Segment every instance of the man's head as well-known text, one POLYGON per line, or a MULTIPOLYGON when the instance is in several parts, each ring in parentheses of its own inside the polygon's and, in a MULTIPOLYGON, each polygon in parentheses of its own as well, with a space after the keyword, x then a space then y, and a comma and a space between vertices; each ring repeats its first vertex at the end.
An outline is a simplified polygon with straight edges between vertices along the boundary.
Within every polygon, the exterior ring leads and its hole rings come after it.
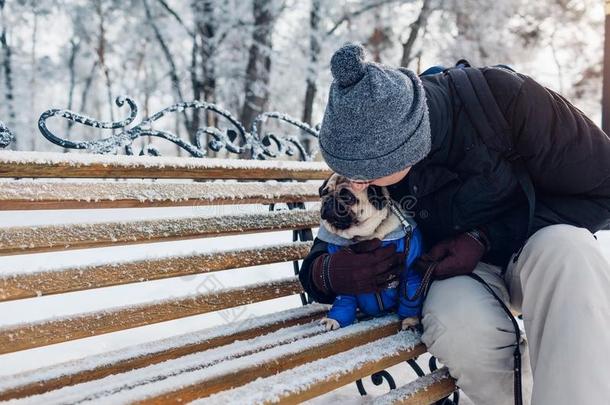
POLYGON ((346 44, 335 53, 331 60, 331 69, 334 79, 331 85, 328 102, 320 131, 320 150, 327 164, 336 172, 351 179, 370 180, 377 180, 402 171, 420 161, 429 153, 431 145, 430 125, 424 88, 416 74, 406 69, 395 69, 375 63, 365 61, 363 46, 355 44, 346 44))
POLYGON ((350 179, 351 188, 357 191, 363 190, 370 186, 386 187, 397 183, 404 179, 409 172, 411 168, 411 166, 406 167, 406 168, 394 173, 376 179, 370 180, 366 180, 350 179))

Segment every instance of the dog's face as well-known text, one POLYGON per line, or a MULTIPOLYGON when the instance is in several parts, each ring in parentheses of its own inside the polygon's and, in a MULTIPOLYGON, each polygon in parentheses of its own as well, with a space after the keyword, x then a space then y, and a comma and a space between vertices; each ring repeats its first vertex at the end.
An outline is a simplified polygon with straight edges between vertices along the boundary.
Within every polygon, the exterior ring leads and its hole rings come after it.
POLYGON ((321 211, 322 222, 329 231, 344 238, 364 240, 373 237, 375 231, 384 220, 388 217, 389 211, 387 207, 383 188, 376 186, 368 186, 365 190, 355 191, 350 186, 349 179, 334 173, 330 178, 326 180, 320 188, 319 193, 322 200, 321 211))

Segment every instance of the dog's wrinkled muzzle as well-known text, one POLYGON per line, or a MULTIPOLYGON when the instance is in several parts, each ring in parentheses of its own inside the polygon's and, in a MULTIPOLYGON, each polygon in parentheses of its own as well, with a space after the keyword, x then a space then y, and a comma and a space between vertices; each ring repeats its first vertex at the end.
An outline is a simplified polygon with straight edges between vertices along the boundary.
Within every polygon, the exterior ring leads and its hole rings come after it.
POLYGON ((349 206, 334 198, 327 198, 323 200, 321 210, 321 218, 339 230, 344 230, 355 224, 356 220, 354 215, 349 206))

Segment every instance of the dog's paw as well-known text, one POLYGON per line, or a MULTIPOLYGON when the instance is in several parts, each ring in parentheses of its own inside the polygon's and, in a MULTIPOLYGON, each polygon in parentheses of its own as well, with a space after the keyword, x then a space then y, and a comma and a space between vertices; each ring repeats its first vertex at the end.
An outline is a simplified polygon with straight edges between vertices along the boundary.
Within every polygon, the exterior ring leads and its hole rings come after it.
POLYGON ((409 317, 402 320, 401 329, 402 330, 416 329, 419 324, 419 319, 416 317, 409 317))
POLYGON ((328 331, 339 329, 340 327, 339 323, 335 320, 330 318, 322 318, 319 322, 319 324, 324 325, 325 329, 328 331))

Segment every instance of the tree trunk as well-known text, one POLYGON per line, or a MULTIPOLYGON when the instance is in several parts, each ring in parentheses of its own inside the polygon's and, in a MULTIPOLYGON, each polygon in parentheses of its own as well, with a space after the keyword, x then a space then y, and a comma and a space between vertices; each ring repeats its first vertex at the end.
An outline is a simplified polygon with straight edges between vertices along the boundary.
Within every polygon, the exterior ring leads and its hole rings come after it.
MULTIPOLYGON (((191 57, 191 61, 189 69, 191 80, 191 84, 194 100, 202 100, 203 86, 198 74, 198 61, 199 49, 200 47, 198 43, 199 38, 196 34, 192 36, 191 57)), ((190 133, 194 133, 200 125, 199 113, 197 110, 193 110, 190 122, 190 133)))
MULTIPOLYGON (((31 73, 29 86, 30 96, 30 111, 38 111, 37 104, 38 97, 37 96, 37 76, 36 78, 37 70, 37 52, 38 26, 38 12, 35 3, 32 7, 33 15, 33 28, 32 33, 31 56, 31 73)), ((37 136, 32 136, 30 150, 37 150, 38 138, 37 136)))
POLYGON ((90 71, 88 76, 86 77, 85 82, 81 95, 81 99, 80 108, 77 110, 82 113, 86 111, 89 92, 91 88, 96 70, 99 63, 96 59, 93 64, 90 71))
POLYGON ((382 63, 381 53, 391 42, 391 41, 387 34, 382 22, 381 18, 380 9, 376 9, 374 15, 374 26, 373 31, 367 40, 366 44, 368 49, 371 53, 372 58, 374 62, 378 63, 382 63))
MULTIPOLYGON (((80 49, 80 42, 72 38, 70 42, 71 47, 70 50, 70 55, 68 63, 69 77, 69 81, 68 102, 67 106, 68 110, 74 110, 74 95, 76 84, 76 80, 75 63, 76 57, 80 49)), ((68 120, 66 132, 68 135, 74 123, 68 120)), ((67 153, 70 149, 64 148, 64 153, 67 153)))
MULTIPOLYGON (((193 93, 196 99, 211 103, 216 103, 216 75, 215 62, 217 26, 217 20, 215 12, 215 6, 213 0, 194 0, 191 4, 195 21, 195 29, 193 37, 193 42, 191 60, 191 78, 193 89, 193 93)), ((217 126, 217 115, 207 110, 204 114, 204 124, 207 126, 217 126)), ((191 126, 191 130, 194 134, 200 125, 200 111, 193 111, 191 126)), ((203 149, 207 148, 207 137, 202 140, 202 145, 198 145, 203 149)), ((210 156, 214 156, 214 152, 210 152, 210 156)))
POLYGON ((272 34, 276 16, 273 11, 274 0, 253 0, 253 11, 254 23, 252 37, 252 43, 249 49, 248 60, 246 71, 245 98, 241 115, 241 121, 248 131, 250 129, 255 118, 266 109, 269 98, 269 89, 271 66, 272 34))
MULTIPOLYGON (((96 9, 99 19, 99 31, 98 44, 96 48, 96 51, 100 67, 104 76, 104 78, 106 89, 106 93, 110 117, 110 121, 114 122, 114 116, 112 88, 111 87, 112 83, 110 77, 110 72, 108 67, 106 64, 106 36, 104 12, 101 0, 97 0, 96 9)), ((115 135, 115 130, 112 128, 112 134, 115 135)))
POLYGON ((407 40, 402 45, 402 55, 400 65, 406 67, 410 64, 413 58, 413 47, 417 38, 418 38, 420 31, 425 28, 431 11, 430 4, 430 0, 423 0, 420 12, 417 18, 410 26, 410 31, 407 40))
MULTIPOLYGON (((0 3, 0 11, 2 14, 2 30, 0 33, 0 43, 3 55, 2 67, 4 75, 5 89, 5 95, 8 118, 6 124, 9 130, 14 130, 16 122, 16 113, 14 103, 14 89, 13 82, 12 59, 12 50, 7 40, 6 31, 6 25, 4 19, 4 8, 5 2, 2 0, 0 3)), ((19 140, 17 137, 13 145, 17 148, 19 148, 19 140)))
MULTIPOLYGON (((216 20, 214 13, 214 6, 212 0, 205 0, 203 5, 204 11, 207 17, 204 21, 199 21, 200 25, 197 27, 202 39, 201 44, 201 65, 204 99, 206 102, 213 103, 216 101, 216 74, 214 57, 215 51, 215 36, 217 31, 216 20)), ((210 117, 206 117, 206 124, 210 125, 216 121, 213 115, 210 117)))
POLYGON ((455 14, 456 14, 457 40, 459 41, 463 41, 473 47, 468 52, 470 55, 468 61, 476 65, 485 65, 489 55, 482 44, 480 33, 477 29, 479 24, 476 20, 477 16, 474 16, 469 12, 462 9, 459 4, 455 4, 456 9, 455 14), (477 51, 479 55, 475 55, 477 51))
POLYGON ((302 121, 312 125, 313 106, 317 90, 318 63, 320 50, 320 41, 322 33, 320 31, 321 0, 311 0, 311 6, 309 24, 310 25, 309 62, 307 71, 304 107, 302 118, 302 121))
MULTIPOLYGON (((172 55, 167 44, 152 15, 150 7, 147 0, 142 0, 144 7, 148 23, 153 31, 155 37, 161 48, 163 54, 170 68, 169 73, 171 83, 171 87, 175 95, 177 102, 185 101, 181 90, 180 81, 177 68, 172 55)), ((190 121, 186 111, 183 111, 184 125, 188 132, 191 127, 190 121)), ((189 135, 190 141, 194 142, 195 133, 189 135)), ((176 135, 179 136, 178 132, 176 135)))

